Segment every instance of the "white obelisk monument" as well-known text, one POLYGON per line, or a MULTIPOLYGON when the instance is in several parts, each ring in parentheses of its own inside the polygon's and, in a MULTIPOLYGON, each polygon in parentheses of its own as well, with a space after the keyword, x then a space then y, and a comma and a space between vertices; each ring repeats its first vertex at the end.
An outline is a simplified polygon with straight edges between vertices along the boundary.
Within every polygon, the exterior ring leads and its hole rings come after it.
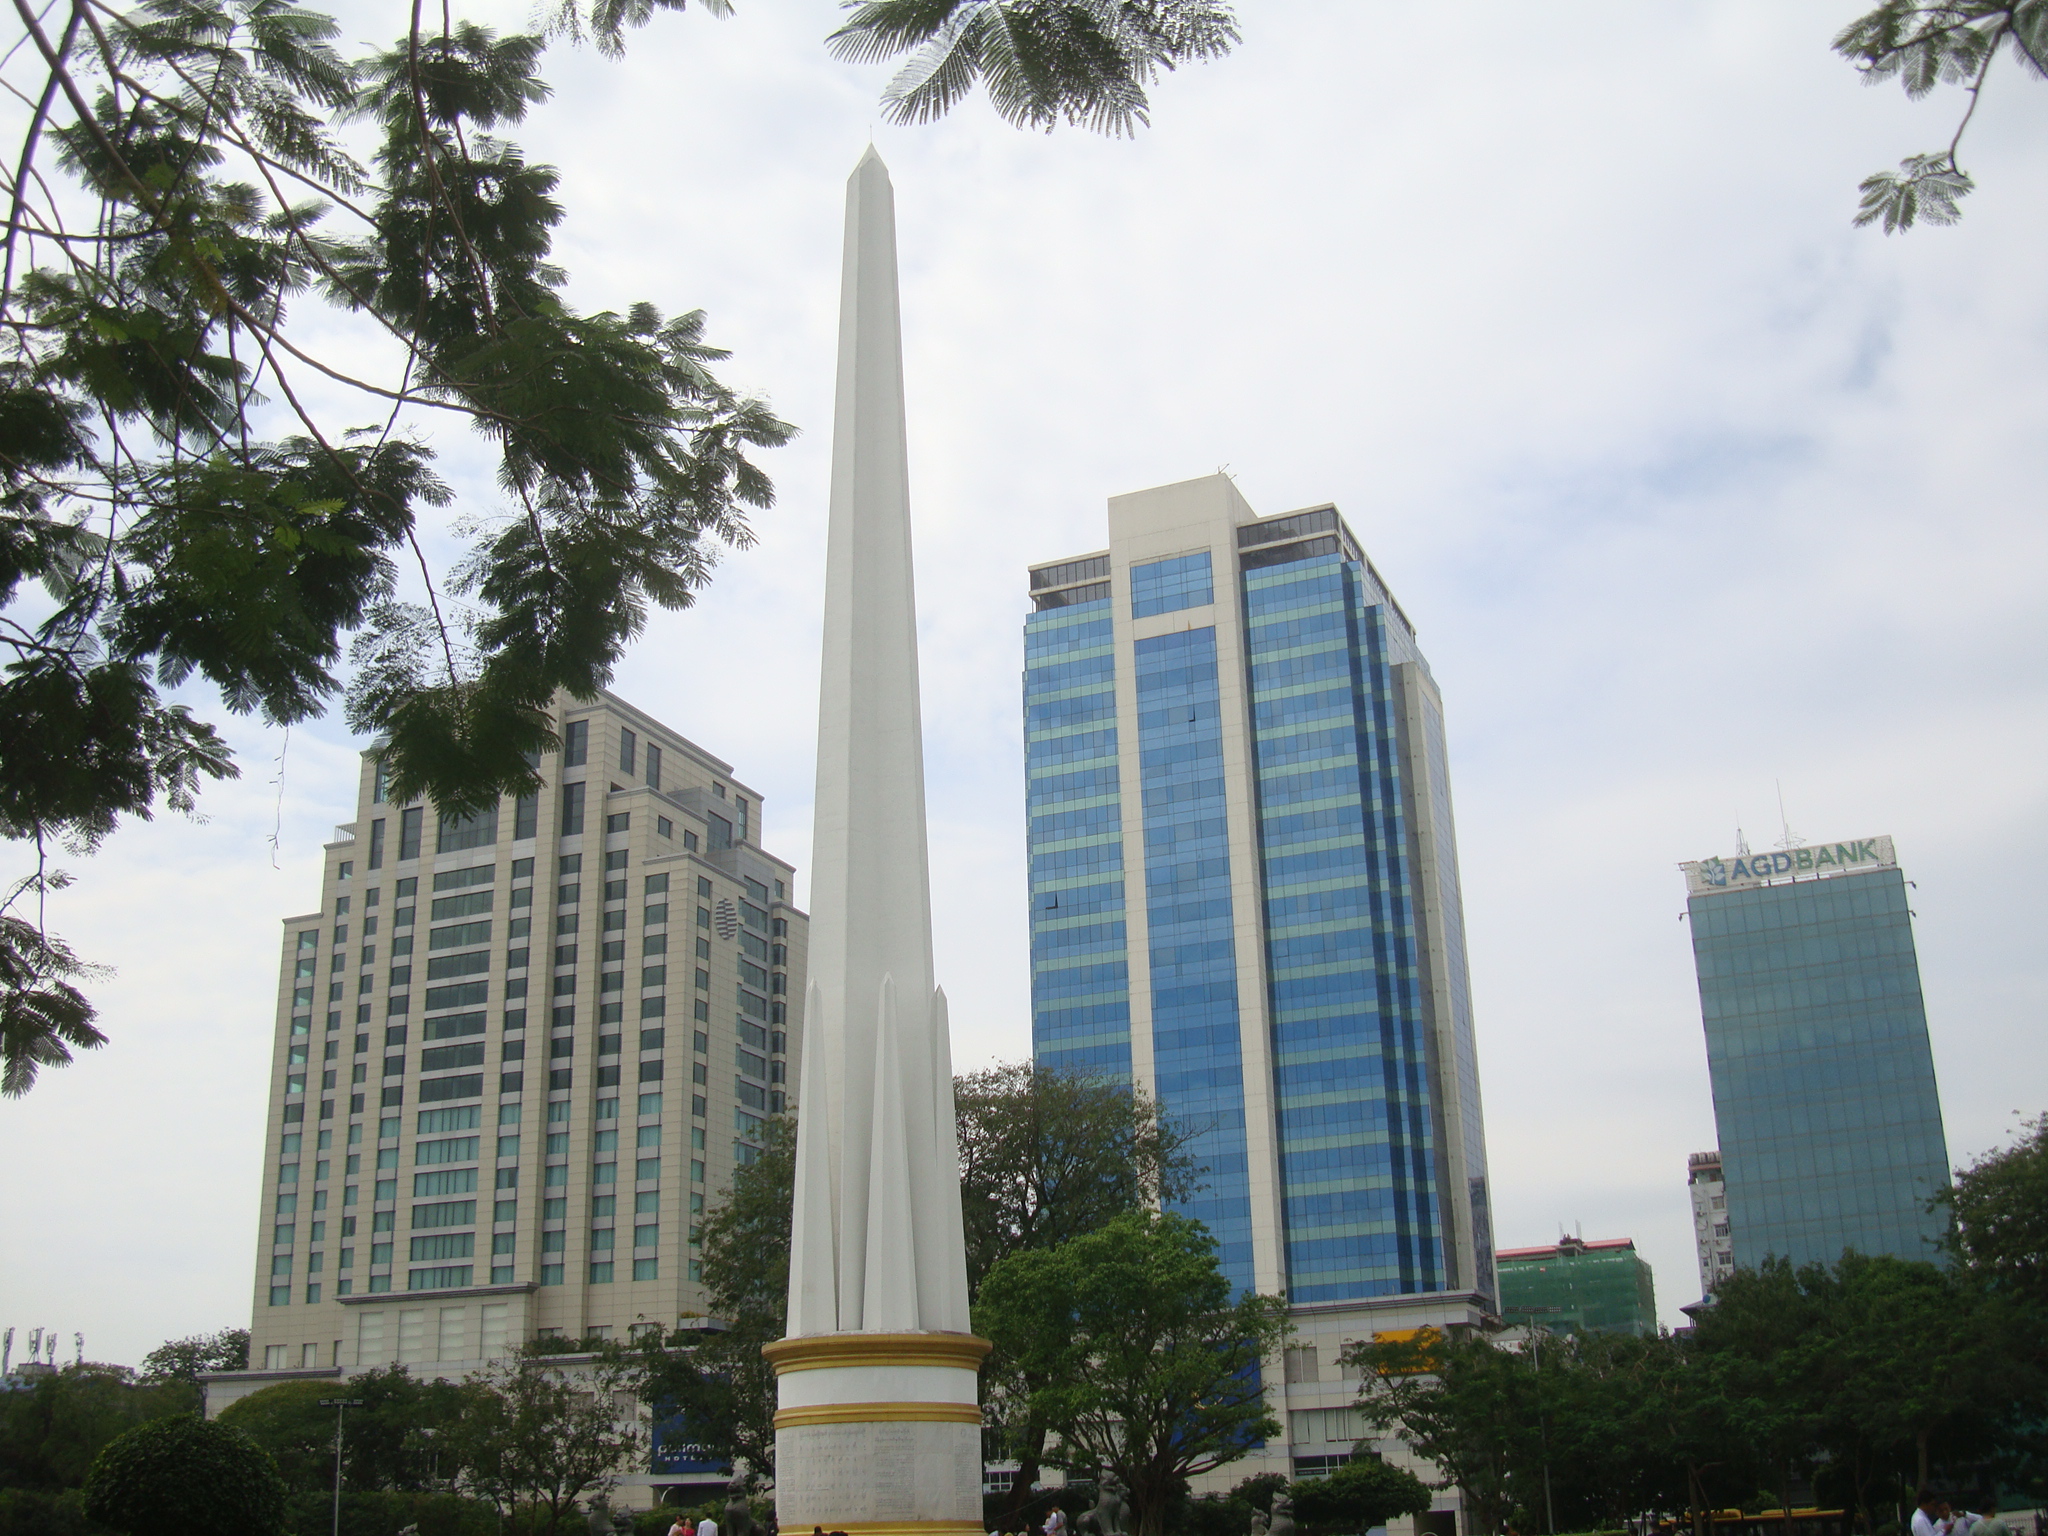
POLYGON ((934 983, 893 194, 886 168, 871 146, 849 178, 833 446, 810 923, 786 1338, 765 1348, 778 1376, 776 1500, 779 1527, 794 1534, 817 1526, 855 1536, 981 1536, 981 1454, 976 1372, 989 1344, 970 1335, 946 1004, 934 983))

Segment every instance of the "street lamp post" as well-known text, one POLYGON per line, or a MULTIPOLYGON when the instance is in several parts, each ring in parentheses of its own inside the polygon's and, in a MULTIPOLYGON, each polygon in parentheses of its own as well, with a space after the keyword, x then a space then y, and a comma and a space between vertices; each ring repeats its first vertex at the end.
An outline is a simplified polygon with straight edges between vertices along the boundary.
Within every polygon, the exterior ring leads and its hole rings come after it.
POLYGON ((333 1506, 333 1536, 339 1536, 343 1458, 343 1426, 346 1408, 350 1406, 364 1406, 367 1400, 353 1399, 318 1399, 318 1406, 334 1406, 337 1410, 337 1425, 335 1445, 335 1464, 333 1506))
MULTIPOLYGON (((1539 1325, 1531 1323, 1529 1337, 1536 1383, 1539 1424, 1539 1438, 1542 1460, 1547 1536, 1554 1536, 1556 1530, 1547 1443, 1547 1425, 1541 1397, 1539 1325)), ((1558 1307, 1531 1307, 1503 1309, 1503 1316, 1528 1316, 1563 1313, 1569 1309, 1558 1307)))

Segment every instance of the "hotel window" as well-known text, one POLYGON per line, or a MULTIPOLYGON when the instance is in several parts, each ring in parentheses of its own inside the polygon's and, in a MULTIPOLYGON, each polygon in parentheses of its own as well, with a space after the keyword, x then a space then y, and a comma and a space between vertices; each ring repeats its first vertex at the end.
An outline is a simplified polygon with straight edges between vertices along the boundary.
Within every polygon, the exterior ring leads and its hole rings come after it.
POLYGON ((565 727, 563 741, 563 766, 568 767, 583 766, 587 760, 589 725, 587 720, 570 721, 565 727))
POLYGON ((437 853, 448 853, 495 845, 497 825, 497 807, 494 805, 473 814, 457 816, 442 813, 438 818, 437 853))
POLYGON ((367 868, 372 871, 382 869, 385 848, 385 821, 381 817, 371 822, 367 864, 367 868))
POLYGON ((402 810, 400 821, 400 844, 397 857, 401 861, 416 859, 420 856, 423 829, 424 809, 416 806, 402 810))
POLYGON ((559 831, 564 836, 580 834, 583 829, 585 794, 585 784, 581 781, 562 785, 562 813, 559 831))
POLYGON ((657 745, 650 743, 646 746, 645 759, 645 783, 656 790, 662 788, 662 749, 657 745))
POLYGON ((619 734, 619 767, 622 774, 631 775, 636 771, 637 737, 635 731, 621 726, 619 734))
POLYGON ((538 793, 517 796, 514 803, 514 841, 537 836, 538 793))

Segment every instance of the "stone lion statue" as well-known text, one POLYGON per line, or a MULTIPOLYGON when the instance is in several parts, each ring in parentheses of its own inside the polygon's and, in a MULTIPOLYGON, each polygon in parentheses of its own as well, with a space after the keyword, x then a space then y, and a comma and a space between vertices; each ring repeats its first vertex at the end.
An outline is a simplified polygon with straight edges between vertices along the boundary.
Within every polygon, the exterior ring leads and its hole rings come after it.
POLYGON ((1128 1530, 1131 1511, 1124 1486, 1114 1474, 1104 1473, 1098 1485, 1098 1502, 1094 1509, 1083 1514, 1077 1523, 1078 1530, 1095 1532, 1095 1536, 1124 1536, 1128 1530))
POLYGON ((1282 1492, 1275 1494, 1272 1500, 1272 1514, 1269 1526, 1269 1536, 1296 1536, 1296 1525, 1292 1515, 1292 1500, 1289 1494, 1282 1492))
POLYGON ((749 1497, 749 1479, 744 1475, 736 1475, 728 1485, 728 1497, 721 1526, 721 1536, 754 1536, 758 1529, 752 1515, 749 1497))

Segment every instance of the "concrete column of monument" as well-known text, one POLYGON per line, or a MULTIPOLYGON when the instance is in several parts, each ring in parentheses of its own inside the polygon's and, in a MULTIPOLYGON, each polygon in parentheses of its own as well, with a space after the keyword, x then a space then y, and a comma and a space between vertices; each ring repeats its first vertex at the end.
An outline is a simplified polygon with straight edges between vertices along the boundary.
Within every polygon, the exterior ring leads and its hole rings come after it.
POLYGON ((982 1529, 978 1365, 990 1346, 970 1333, 945 995, 934 986, 893 196, 887 170, 871 146, 849 178, 832 468, 813 864, 810 981, 805 1001, 787 1336, 764 1350, 778 1374, 776 1506, 780 1527, 794 1533, 818 1526, 854 1536, 978 1536, 982 1529))

